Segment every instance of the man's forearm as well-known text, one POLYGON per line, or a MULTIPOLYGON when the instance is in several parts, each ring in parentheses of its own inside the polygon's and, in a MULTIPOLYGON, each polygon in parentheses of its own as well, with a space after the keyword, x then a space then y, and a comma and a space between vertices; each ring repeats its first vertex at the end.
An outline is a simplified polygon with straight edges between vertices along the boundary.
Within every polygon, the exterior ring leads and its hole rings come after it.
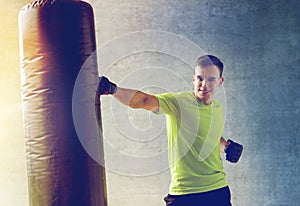
POLYGON ((138 96, 142 96, 138 94, 139 92, 138 90, 130 89, 129 89, 118 87, 116 91, 117 92, 113 94, 114 97, 123 104, 127 106, 135 108, 139 108, 140 103, 137 103, 140 101, 138 97, 138 96))

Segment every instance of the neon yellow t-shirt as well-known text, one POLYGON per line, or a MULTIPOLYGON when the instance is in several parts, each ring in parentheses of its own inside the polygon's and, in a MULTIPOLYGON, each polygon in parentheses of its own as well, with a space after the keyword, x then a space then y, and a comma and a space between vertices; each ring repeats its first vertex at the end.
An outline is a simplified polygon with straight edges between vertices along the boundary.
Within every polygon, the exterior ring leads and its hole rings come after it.
POLYGON ((169 194, 178 195, 196 193, 209 191, 221 188, 227 186, 226 175, 223 169, 223 164, 220 155, 220 139, 222 135, 224 126, 223 111, 221 104, 214 100, 211 105, 206 105, 199 102, 191 92, 173 93, 155 95, 159 102, 159 113, 166 113, 166 127, 168 139, 168 152, 169 164, 171 175, 171 181, 169 190, 169 194))

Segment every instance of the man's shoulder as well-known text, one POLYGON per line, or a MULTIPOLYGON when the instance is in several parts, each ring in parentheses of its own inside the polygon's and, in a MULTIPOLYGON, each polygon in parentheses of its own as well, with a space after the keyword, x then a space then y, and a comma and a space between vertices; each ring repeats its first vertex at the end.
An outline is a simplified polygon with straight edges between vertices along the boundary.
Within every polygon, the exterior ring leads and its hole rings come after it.
POLYGON ((161 98, 174 98, 176 99, 181 98, 179 99, 183 98, 187 98, 192 97, 192 92, 185 91, 183 92, 172 92, 159 94, 155 95, 156 97, 161 98))
POLYGON ((213 100, 213 107, 216 108, 223 108, 222 102, 221 104, 218 100, 213 100))
POLYGON ((193 97, 192 92, 169 92, 171 93, 166 93, 154 95, 157 97, 159 104, 160 112, 158 113, 174 114, 178 114, 179 111, 184 108, 189 108, 189 105, 191 101, 193 97))

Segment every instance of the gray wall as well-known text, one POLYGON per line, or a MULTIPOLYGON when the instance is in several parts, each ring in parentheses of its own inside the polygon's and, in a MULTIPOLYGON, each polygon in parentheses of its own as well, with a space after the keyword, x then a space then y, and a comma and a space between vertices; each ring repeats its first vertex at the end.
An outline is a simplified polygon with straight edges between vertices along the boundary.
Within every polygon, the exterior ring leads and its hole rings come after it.
MULTIPOLYGON (((202 53, 211 53, 220 57, 225 63, 225 83, 219 98, 225 103, 226 117, 225 137, 233 139, 243 144, 245 149, 240 162, 235 165, 224 161, 224 165, 232 192, 232 203, 239 206, 264 205, 277 206, 282 205, 295 206, 300 204, 300 170, 299 151, 300 147, 299 132, 300 125, 299 116, 299 107, 300 103, 299 86, 300 71, 299 66, 299 2, 295 0, 291 1, 271 1, 247 0, 240 1, 218 0, 158 1, 137 0, 131 1, 91 1, 96 17, 96 22, 100 72, 119 84, 153 93, 172 91, 189 90, 193 87, 191 82, 193 58, 202 53), (170 32, 165 37, 162 31, 170 32), (115 59, 107 60, 113 54, 115 59), (156 33, 147 30, 161 31, 156 33), (173 48, 167 51, 168 46, 173 48)), ((141 111, 135 111, 128 109, 109 97, 103 97, 103 114, 105 141, 111 148, 107 150, 109 206, 120 205, 163 205, 163 196, 167 194, 169 175, 164 157, 166 146, 164 130, 164 119, 141 111), (153 158, 145 161, 144 156, 153 158)))

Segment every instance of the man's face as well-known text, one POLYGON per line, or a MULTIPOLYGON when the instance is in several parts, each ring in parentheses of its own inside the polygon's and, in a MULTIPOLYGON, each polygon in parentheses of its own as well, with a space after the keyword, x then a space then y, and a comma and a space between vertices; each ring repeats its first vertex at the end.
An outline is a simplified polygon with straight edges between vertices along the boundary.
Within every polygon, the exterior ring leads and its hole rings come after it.
POLYGON ((194 90, 193 92, 196 98, 201 102, 205 104, 211 104, 212 99, 216 92, 216 89, 222 85, 224 80, 224 78, 220 77, 220 72, 217 66, 213 65, 213 66, 206 67, 204 68, 200 68, 199 66, 195 68, 195 74, 193 77, 194 90))

